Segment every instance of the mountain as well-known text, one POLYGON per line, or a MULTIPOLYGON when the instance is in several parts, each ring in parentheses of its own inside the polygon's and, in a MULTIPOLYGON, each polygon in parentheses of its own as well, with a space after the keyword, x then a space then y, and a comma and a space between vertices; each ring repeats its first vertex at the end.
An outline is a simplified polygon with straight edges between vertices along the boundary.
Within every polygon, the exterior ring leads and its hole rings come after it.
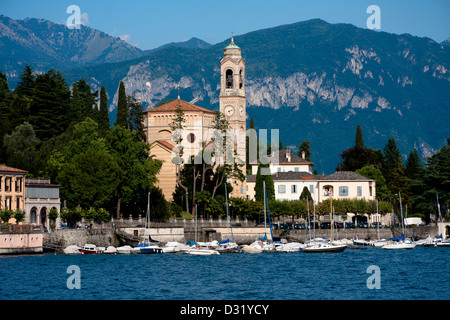
MULTIPOLYGON (((318 19, 260 30, 234 37, 235 43, 241 48, 246 64, 247 115, 253 117, 257 129, 279 129, 283 145, 296 148, 305 140, 310 141, 313 161, 318 172, 333 173, 340 159, 339 154, 354 144, 356 125, 361 124, 366 146, 382 149, 389 137, 394 137, 401 151, 405 155, 413 148, 417 148, 422 157, 428 156, 445 144, 450 133, 448 124, 450 119, 450 47, 427 38, 416 37, 408 34, 399 35, 359 28, 349 24, 331 24, 318 19)), ((111 62, 67 70, 63 72, 69 83, 83 78, 95 89, 105 86, 109 97, 111 117, 114 117, 119 82, 124 81, 128 93, 134 92, 148 109, 161 100, 176 98, 179 88, 182 99, 188 101, 197 98, 197 105, 213 110, 219 107, 220 61, 223 55, 223 48, 230 43, 228 39, 222 42, 203 49, 174 46, 166 46, 125 61, 111 62)))
POLYGON ((144 51, 147 55, 148 54, 157 50, 158 50, 170 47, 176 47, 192 49, 206 49, 212 46, 212 45, 202 40, 195 37, 192 37, 191 39, 181 42, 172 42, 161 46, 155 49, 146 50, 144 51))
POLYGON ((28 18, 24 20, 14 20, 2 15, 0 19, 0 54, 2 58, 0 64, 0 68, 13 83, 23 70, 25 64, 30 64, 36 72, 46 72, 52 68, 63 69, 94 65, 109 62, 117 62, 142 56, 143 51, 119 39, 102 32, 82 25, 80 29, 69 29, 64 25, 41 19, 28 18))

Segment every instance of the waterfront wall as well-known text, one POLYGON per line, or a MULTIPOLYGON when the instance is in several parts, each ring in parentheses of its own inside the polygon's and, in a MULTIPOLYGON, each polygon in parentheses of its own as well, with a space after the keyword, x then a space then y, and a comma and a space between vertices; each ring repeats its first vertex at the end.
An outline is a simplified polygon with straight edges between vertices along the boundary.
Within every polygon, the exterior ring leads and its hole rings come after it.
MULTIPOLYGON (((130 227, 119 228, 103 227, 88 229, 64 229, 58 230, 49 234, 46 241, 49 244, 63 248, 69 245, 74 245, 81 246, 87 243, 105 247, 110 246, 118 246, 122 244, 116 235, 116 231, 128 236, 136 240, 134 246, 139 239, 146 238, 150 235, 154 239, 164 243, 170 242, 174 241, 184 243, 190 240, 194 241, 205 242, 214 240, 221 241, 228 239, 233 240, 239 244, 249 244, 266 235, 270 239, 270 229, 262 227, 250 226, 252 227, 235 226, 231 229, 225 226, 213 227, 207 225, 195 227, 191 225, 184 227, 160 228, 146 229, 142 227, 130 227)), ((350 229, 334 229, 333 236, 336 239, 353 239, 357 238, 371 240, 379 238, 384 239, 392 237, 399 237, 402 233, 401 228, 360 228, 350 229)), ((329 238, 331 229, 301 230, 294 229, 290 230, 273 230, 273 235, 275 240, 286 239, 293 241, 303 242, 313 237, 322 237, 329 238)), ((442 227, 434 226, 416 226, 406 230, 405 236, 410 237, 410 231, 415 239, 423 239, 429 236, 433 238, 439 235, 442 231, 442 227)))
POLYGON ((44 234, 40 233, 0 233, 0 255, 9 254, 26 254, 43 253, 43 240, 44 234))

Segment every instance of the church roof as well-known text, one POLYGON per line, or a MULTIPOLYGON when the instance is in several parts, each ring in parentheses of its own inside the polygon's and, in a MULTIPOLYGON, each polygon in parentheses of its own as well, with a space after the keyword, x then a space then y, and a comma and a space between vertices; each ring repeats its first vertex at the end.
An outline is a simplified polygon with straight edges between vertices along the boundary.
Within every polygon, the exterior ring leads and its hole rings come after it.
POLYGON ((149 110, 146 110, 145 113, 148 112, 152 113, 155 112, 175 112, 178 106, 179 104, 184 112, 201 112, 210 114, 214 114, 214 111, 204 108, 195 105, 180 99, 177 99, 162 105, 149 110))
POLYGON ((234 39, 232 35, 230 44, 226 47, 224 48, 227 49, 241 49, 234 43, 234 39))

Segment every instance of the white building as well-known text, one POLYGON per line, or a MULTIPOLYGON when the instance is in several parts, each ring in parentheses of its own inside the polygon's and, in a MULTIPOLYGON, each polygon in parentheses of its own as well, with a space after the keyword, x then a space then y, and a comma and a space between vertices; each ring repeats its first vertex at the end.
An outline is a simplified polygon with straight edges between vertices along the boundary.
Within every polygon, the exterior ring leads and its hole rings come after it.
MULTIPOLYGON (((280 200, 298 200, 304 187, 307 187, 316 203, 322 202, 331 196, 335 199, 345 199, 343 198, 356 199, 375 200, 376 192, 376 188, 375 181, 350 171, 344 171, 336 172, 330 175, 312 175, 312 169, 313 163, 295 155, 289 150, 280 150, 278 160, 273 154, 270 158, 270 172, 274 181, 275 199, 280 200)), ((247 199, 255 199, 255 192, 254 190, 258 165, 252 163, 252 175, 247 175, 247 199)))

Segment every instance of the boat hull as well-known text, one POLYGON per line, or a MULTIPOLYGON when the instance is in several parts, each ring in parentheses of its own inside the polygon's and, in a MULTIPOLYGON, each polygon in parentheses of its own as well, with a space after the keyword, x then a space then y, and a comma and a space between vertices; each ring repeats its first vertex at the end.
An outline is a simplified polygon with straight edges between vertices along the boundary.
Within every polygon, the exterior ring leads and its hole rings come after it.
POLYGON ((348 247, 345 245, 332 245, 334 246, 326 245, 320 245, 322 246, 317 246, 307 247, 303 248, 303 251, 307 253, 332 252, 342 252, 348 247))
POLYGON ((412 243, 412 244, 407 243, 409 244, 403 243, 405 244, 387 244, 381 247, 383 249, 391 250, 400 249, 406 249, 406 250, 410 249, 414 249, 416 245, 417 244, 412 243))
POLYGON ((161 248, 150 248, 144 247, 140 249, 140 253, 143 254, 156 254, 163 253, 163 249, 161 248))

